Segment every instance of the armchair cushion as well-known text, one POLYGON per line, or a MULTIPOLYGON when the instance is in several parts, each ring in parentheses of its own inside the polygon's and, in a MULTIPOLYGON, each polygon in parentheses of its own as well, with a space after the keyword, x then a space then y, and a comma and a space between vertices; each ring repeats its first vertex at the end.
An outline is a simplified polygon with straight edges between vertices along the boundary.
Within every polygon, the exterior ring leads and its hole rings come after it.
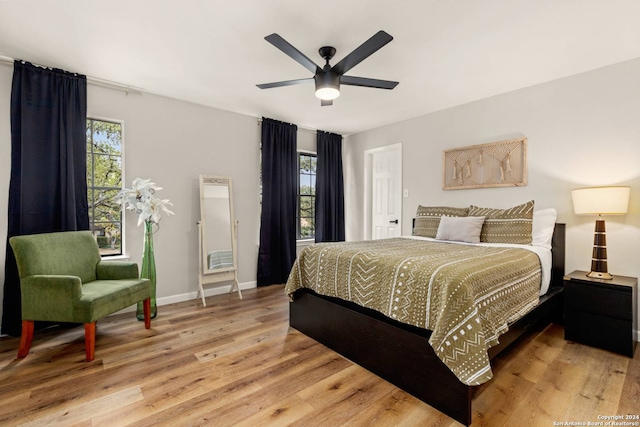
POLYGON ((97 280, 86 284, 82 286, 82 297, 74 304, 73 311, 74 322, 85 323, 93 322, 99 319, 138 302, 150 297, 150 281, 147 279, 133 279, 127 280, 122 279, 118 280, 97 280))

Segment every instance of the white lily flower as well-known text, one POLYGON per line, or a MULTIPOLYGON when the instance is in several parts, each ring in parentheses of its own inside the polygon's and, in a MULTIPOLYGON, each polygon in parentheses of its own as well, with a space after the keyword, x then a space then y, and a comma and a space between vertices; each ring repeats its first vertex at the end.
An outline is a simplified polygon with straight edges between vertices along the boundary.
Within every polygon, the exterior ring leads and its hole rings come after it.
POLYGON ((151 198, 145 203, 139 203, 137 208, 141 211, 139 215, 138 222, 138 226, 146 221, 151 221, 155 223, 159 223, 161 216, 161 211, 171 215, 175 214, 166 207, 168 205, 174 205, 167 199, 162 200, 158 198, 151 198))
POLYGON ((136 198, 143 201, 148 199, 154 197, 155 192, 162 189, 162 187, 157 187, 150 179, 144 180, 136 177, 132 184, 132 190, 136 192, 136 198))
POLYGON ((154 196, 155 192, 163 188, 157 186, 149 179, 145 180, 138 178, 133 181, 131 189, 122 189, 115 198, 115 201, 121 204, 128 210, 135 211, 138 215, 138 226, 146 221, 150 221, 156 223, 160 221, 162 212, 173 215, 175 214, 166 207, 169 205, 174 206, 168 199, 160 199, 154 196))
POLYGON ((136 211, 136 204, 138 203, 137 194, 135 190, 125 189, 120 192, 116 197, 116 201, 121 204, 125 206, 126 209, 136 211))

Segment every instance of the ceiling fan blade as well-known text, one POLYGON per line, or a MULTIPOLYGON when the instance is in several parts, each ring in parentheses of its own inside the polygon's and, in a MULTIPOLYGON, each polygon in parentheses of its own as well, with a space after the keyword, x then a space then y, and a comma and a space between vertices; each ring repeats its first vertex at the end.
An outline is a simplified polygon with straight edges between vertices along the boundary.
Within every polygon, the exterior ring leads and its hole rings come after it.
POLYGON ((302 53, 279 35, 275 33, 267 36, 264 38, 270 43, 279 49, 297 62, 302 65, 310 71, 315 74, 320 67, 302 53))
POLYGON ((333 104, 333 100, 321 100, 321 106, 332 106, 333 104))
POLYGON ((366 87, 385 89, 394 89, 399 83, 399 82, 383 80, 350 76, 344 76, 344 75, 340 77, 340 83, 344 85, 348 85, 366 87))
POLYGON ((313 78, 302 78, 304 79, 299 79, 284 81, 261 84, 255 85, 261 89, 265 89, 293 85, 305 83, 310 82, 314 80, 313 78))
POLYGON ((369 56, 381 48, 388 43, 393 40, 393 37, 384 31, 380 31, 374 35, 332 67, 332 70, 341 75, 347 72, 369 56))

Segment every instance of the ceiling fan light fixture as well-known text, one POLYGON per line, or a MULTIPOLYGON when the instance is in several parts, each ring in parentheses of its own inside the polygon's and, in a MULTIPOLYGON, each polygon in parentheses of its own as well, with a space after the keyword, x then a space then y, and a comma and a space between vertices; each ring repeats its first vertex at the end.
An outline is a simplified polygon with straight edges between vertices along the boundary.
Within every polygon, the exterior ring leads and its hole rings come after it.
POLYGON ((315 93, 317 98, 321 99, 322 100, 333 100, 337 98, 340 94, 339 90, 337 88, 333 87, 319 87, 321 88, 317 88, 315 93))
POLYGON ((316 97, 322 100, 333 100, 337 98, 340 94, 340 84, 339 75, 331 71, 324 72, 320 71, 314 77, 316 89, 316 97))

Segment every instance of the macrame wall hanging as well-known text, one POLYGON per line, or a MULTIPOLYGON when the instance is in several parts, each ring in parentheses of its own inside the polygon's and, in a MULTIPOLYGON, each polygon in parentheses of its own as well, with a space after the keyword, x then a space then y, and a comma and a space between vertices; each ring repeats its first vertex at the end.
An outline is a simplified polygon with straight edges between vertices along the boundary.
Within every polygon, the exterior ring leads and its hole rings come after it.
POLYGON ((527 137, 448 150, 443 150, 443 190, 522 186, 527 185, 526 155, 526 147, 527 137))

